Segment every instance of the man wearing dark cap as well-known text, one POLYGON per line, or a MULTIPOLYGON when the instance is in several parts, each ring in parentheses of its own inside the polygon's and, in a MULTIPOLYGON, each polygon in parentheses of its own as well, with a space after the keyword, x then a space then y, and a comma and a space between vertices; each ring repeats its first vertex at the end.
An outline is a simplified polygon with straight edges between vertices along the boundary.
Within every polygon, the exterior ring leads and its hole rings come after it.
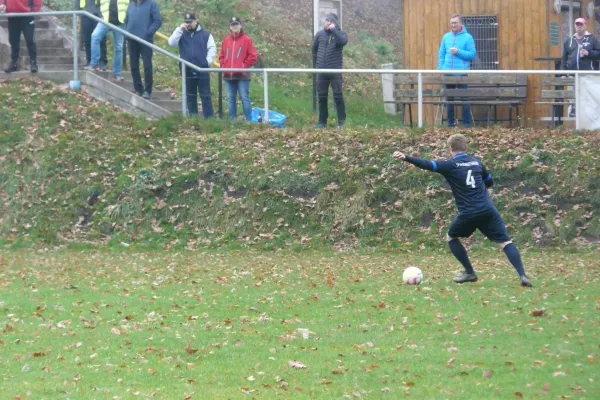
MULTIPOLYGON (((184 23, 175 29, 168 42, 171 47, 179 47, 181 58, 201 68, 210 68, 216 57, 216 45, 212 34, 201 27, 194 13, 189 13, 184 15, 184 23)), ((214 112, 211 97, 210 77, 209 73, 197 71, 186 67, 186 87, 187 107, 188 113, 192 116, 198 116, 198 108, 197 95, 200 94, 204 119, 212 119, 214 112)))
MULTIPOLYGON (((231 34, 223 41, 219 59, 221 68, 250 69, 255 65, 258 59, 258 55, 252 39, 248 35, 244 33, 241 21, 237 16, 230 19, 230 28, 231 34)), ((224 72, 224 78, 226 83, 228 95, 229 116, 231 120, 237 120, 237 94, 239 92, 242 102, 245 121, 252 121, 252 107, 250 99, 250 82, 251 78, 249 72, 224 72)))
MULTIPOLYGON (((348 43, 347 34, 339 28, 338 19, 336 14, 331 13, 326 16, 326 21, 323 30, 320 30, 315 36, 312 47, 313 61, 318 69, 343 69, 343 48, 348 43)), ((314 127, 318 129, 327 127, 328 111, 328 96, 329 86, 331 85, 337 112, 338 122, 338 128, 342 128, 346 120, 346 113, 342 90, 342 73, 320 73, 317 77, 317 89, 319 101, 319 123, 314 127)))

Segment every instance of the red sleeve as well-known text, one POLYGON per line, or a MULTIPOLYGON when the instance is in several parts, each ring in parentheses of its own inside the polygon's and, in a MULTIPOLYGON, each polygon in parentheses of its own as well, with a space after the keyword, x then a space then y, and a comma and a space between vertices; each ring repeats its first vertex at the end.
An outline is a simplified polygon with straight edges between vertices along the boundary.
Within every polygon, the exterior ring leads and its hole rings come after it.
POLYGON ((251 40, 248 36, 248 50, 244 64, 249 66, 250 67, 254 66, 257 63, 258 59, 258 55, 252 39, 251 40))
POLYGON ((222 43, 221 50, 219 54, 219 63, 221 68, 222 68, 225 60, 224 59, 225 49, 226 45, 226 41, 225 39, 222 43))

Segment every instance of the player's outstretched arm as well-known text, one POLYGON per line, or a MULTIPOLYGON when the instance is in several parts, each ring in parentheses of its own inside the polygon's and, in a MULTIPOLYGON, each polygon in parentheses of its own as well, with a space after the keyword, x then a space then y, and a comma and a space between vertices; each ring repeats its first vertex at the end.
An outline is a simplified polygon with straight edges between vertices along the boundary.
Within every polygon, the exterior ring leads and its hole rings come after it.
POLYGON ((430 171, 435 171, 435 163, 421 158, 408 156, 403 153, 399 151, 395 151, 393 155, 394 159, 402 160, 412 164, 422 169, 430 171))
POLYGON ((492 176, 492 174, 482 165, 483 166, 482 177, 486 188, 490 188, 493 186, 494 182, 492 176))

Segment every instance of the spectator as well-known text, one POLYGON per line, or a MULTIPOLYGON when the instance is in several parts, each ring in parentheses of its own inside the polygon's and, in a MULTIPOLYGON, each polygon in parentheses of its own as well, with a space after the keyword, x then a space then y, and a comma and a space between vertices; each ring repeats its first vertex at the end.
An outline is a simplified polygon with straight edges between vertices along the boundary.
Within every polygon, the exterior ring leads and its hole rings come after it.
MULTIPOLYGON (((597 38, 587 31, 587 21, 583 18, 579 18, 575 20, 575 31, 574 35, 566 40, 563 46, 563 50, 561 66, 561 70, 594 70, 594 61, 600 59, 600 43, 597 38)), ((569 117, 575 117, 575 104, 569 106, 569 117)))
MULTIPOLYGON (((162 21, 158 4, 153 0, 132 0, 129 5, 127 16, 126 30, 130 33, 148 42, 153 43, 154 36, 161 26, 162 21)), ((128 44, 130 53, 130 68, 135 92, 139 95, 146 99, 151 99, 153 84, 153 67, 152 62, 153 50, 149 47, 138 42, 130 39, 128 44), (142 83, 140 71, 140 55, 144 65, 144 86, 142 83)))
MULTIPOLYGON (((126 18, 127 8, 128 4, 126 0, 100 0, 100 9, 103 19, 107 22, 118 27, 122 26, 126 18)), ((92 34, 91 47, 91 62, 83 69, 95 71, 101 71, 99 64, 100 58, 100 43, 107 35, 111 30, 105 23, 98 23, 92 34)), ((121 75, 122 63, 122 56, 124 37, 121 33, 113 30, 113 45, 114 49, 113 58, 113 80, 117 82, 124 81, 121 75)))
MULTIPOLYGON (((22 32, 25 39, 29 54, 30 62, 30 69, 31 73, 38 73, 37 56, 37 50, 35 38, 35 26, 34 17, 23 16, 25 17, 14 17, 8 18, 8 27, 9 41, 11 48, 11 62, 5 70, 6 74, 18 71, 19 67, 20 41, 22 32)), ((0 13, 20 13, 39 12, 42 5, 42 0, 0 0, 0 13)))
MULTIPOLYGON (((249 69, 256 64, 258 57, 253 41, 248 35, 244 33, 240 18, 232 17, 230 21, 230 28, 231 34, 223 41, 219 59, 221 68, 230 68, 249 69)), ((252 107, 250 99, 250 85, 251 77, 249 72, 225 72, 224 77, 227 87, 229 110, 229 115, 231 120, 237 120, 237 94, 239 91, 243 107, 244 117, 246 121, 252 121, 252 107)))
MULTIPOLYGON (((471 63, 476 57, 476 52, 475 43, 473 38, 462 24, 462 20, 460 15, 453 15, 450 20, 451 32, 446 33, 443 37, 439 52, 438 70, 469 70, 471 63)), ((465 129, 472 127, 472 117, 471 106, 468 104, 463 104, 463 121, 465 129)), ((456 127, 455 108, 454 104, 448 103, 447 108, 448 127, 456 127)), ((444 86, 448 89, 466 89, 468 85, 450 85, 444 86)), ((448 96, 447 101, 451 103, 455 99, 448 96)))
MULTIPOLYGON (((315 36, 312 47, 313 61, 317 69, 342 69, 343 65, 343 48, 348 43, 347 34, 339 28, 337 15, 332 13, 327 15, 324 29, 319 31, 315 36)), ((317 77, 317 88, 319 103, 319 121, 315 128, 318 129, 327 127, 328 111, 328 93, 330 84, 332 89, 337 112, 338 122, 338 128, 343 128, 346 120, 346 112, 342 89, 342 73, 319 73, 317 77)))
MULTIPOLYGON (((97 25, 97 21, 96 21, 83 15, 82 20, 82 40, 84 44, 87 65, 91 65, 92 57, 91 47, 92 39, 92 34, 97 25)), ((100 18, 102 18, 98 1, 96 0, 80 0, 78 6, 80 10, 84 10, 100 18)), ((100 41, 100 50, 99 69, 105 72, 108 64, 106 42, 106 36, 100 41)))
MULTIPOLYGON (((216 57, 216 45, 212 34, 201 27, 194 13, 189 13, 184 15, 184 23, 175 29, 168 42, 171 47, 179 46, 180 54, 181 58, 201 68, 209 68, 213 63, 216 57)), ((190 115, 197 116, 198 112, 197 94, 200 93, 202 104, 202 110, 204 119, 211 119, 214 113, 211 98, 210 77, 209 73, 201 72, 186 67, 186 86, 187 108, 190 115)))

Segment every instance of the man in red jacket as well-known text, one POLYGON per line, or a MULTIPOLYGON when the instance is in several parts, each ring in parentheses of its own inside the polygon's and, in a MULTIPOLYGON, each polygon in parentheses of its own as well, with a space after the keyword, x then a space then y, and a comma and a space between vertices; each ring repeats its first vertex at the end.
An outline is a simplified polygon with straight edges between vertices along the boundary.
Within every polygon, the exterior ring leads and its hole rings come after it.
MULTIPOLYGON (((219 59, 221 68, 245 68, 249 69, 256 64, 258 57, 257 52, 252 39, 243 32, 240 18, 234 17, 230 19, 230 28, 231 34, 223 41, 219 59)), ((242 102, 245 121, 252 121, 252 108, 250 98, 250 73, 242 72, 225 72, 224 77, 226 84, 228 93, 229 115, 231 120, 237 120, 237 93, 239 92, 242 102)))
MULTIPOLYGON (((30 70, 33 74, 38 72, 37 59, 37 49, 35 39, 35 30, 34 17, 12 17, 8 19, 9 42, 11 46, 11 62, 4 72, 8 73, 18 71, 19 65, 20 41, 21 33, 23 33, 28 49, 30 61, 30 70)), ((20 13, 39 12, 42 6, 42 0, 0 0, 0 13, 20 13)))

